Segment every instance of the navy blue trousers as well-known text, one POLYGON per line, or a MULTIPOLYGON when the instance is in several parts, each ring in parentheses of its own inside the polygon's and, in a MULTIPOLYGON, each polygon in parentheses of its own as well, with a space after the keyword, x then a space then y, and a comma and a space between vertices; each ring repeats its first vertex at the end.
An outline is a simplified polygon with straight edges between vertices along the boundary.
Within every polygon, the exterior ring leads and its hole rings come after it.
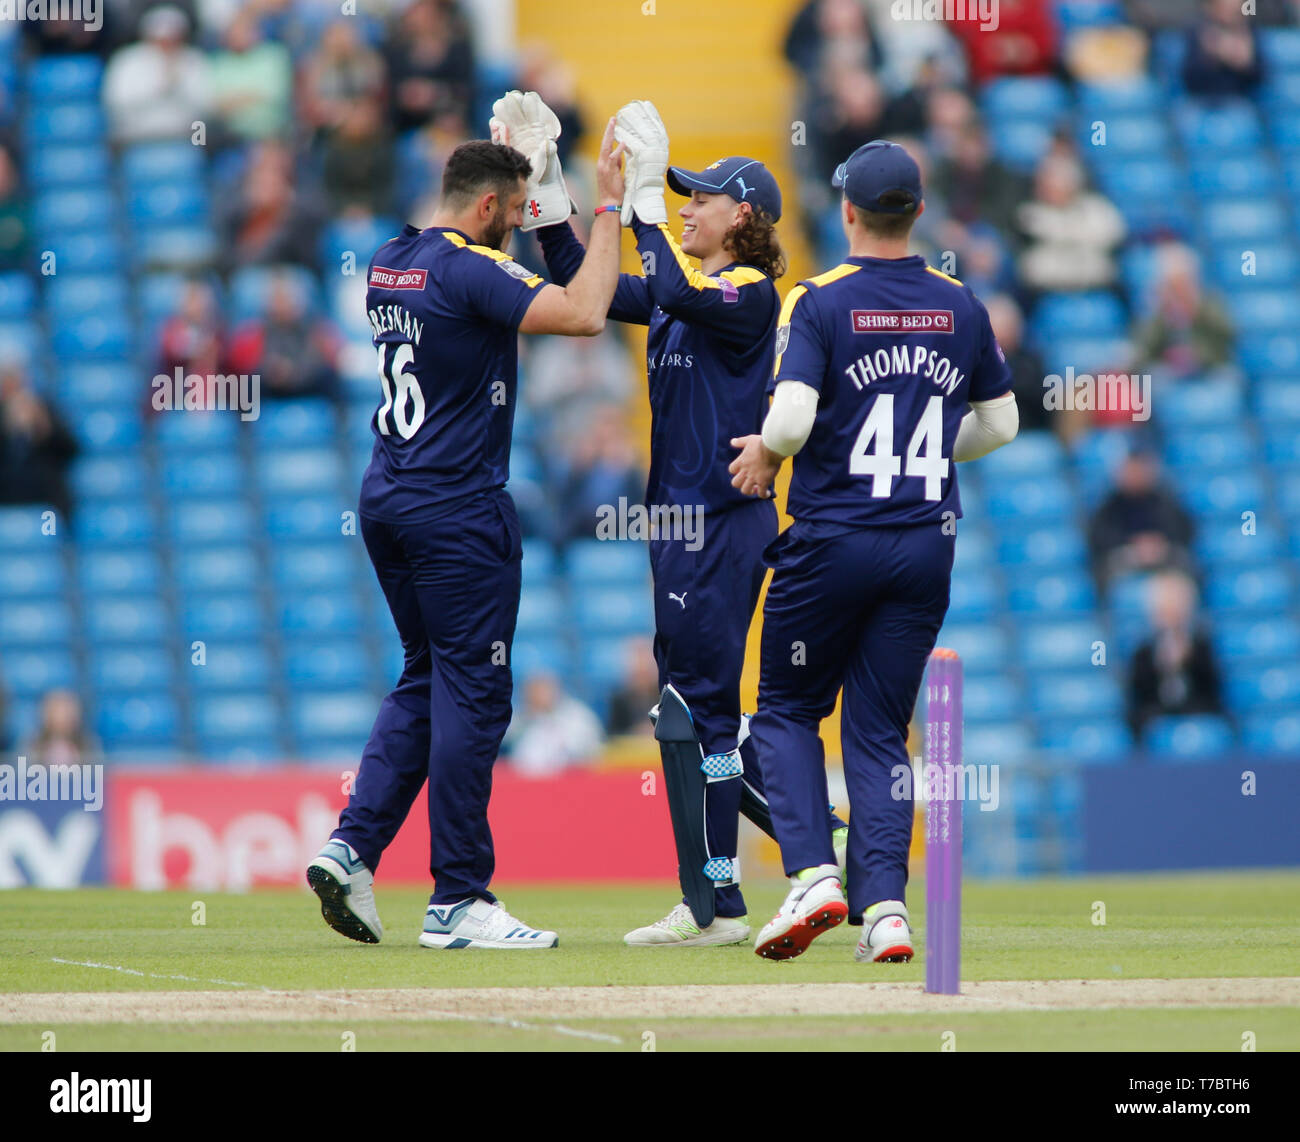
POLYGON ((509 662, 520 598, 522 544, 518 519, 511 496, 502 489, 454 500, 415 522, 393 524, 361 516, 362 535, 397 628, 405 654, 404 669, 394 689, 384 698, 363 755, 354 789, 333 836, 348 842, 373 872, 427 780, 431 871, 436 883, 432 904, 445 905, 473 896, 495 901, 487 887, 494 871, 494 849, 487 816, 493 766, 511 717, 512 678, 509 662))
POLYGON ((851 922, 860 922, 864 909, 883 900, 904 900, 914 810, 909 779, 904 797, 892 796, 902 767, 910 766, 906 737, 926 665, 948 608, 955 537, 930 524, 907 528, 868 528, 850 531, 796 522, 769 548, 768 557, 775 569, 765 602, 758 709, 751 723, 786 874, 835 861, 826 825, 827 781, 820 727, 843 687, 841 740, 850 808, 847 889, 851 922))
MULTIPOLYGON (((699 549, 692 552, 681 538, 650 541, 656 628, 654 647, 661 687, 671 682, 689 706, 705 754, 728 752, 736 748, 741 716, 740 684, 748 632, 766 574, 763 552, 778 532, 778 517, 773 502, 756 500, 702 519, 699 549)), ((711 855, 733 857, 737 854, 741 780, 733 779, 709 784, 706 797, 706 828, 711 855)), ((716 914, 726 917, 744 916, 746 911, 739 885, 716 889, 716 914)), ((747 765, 744 779, 762 796, 764 786, 756 765, 747 765)))

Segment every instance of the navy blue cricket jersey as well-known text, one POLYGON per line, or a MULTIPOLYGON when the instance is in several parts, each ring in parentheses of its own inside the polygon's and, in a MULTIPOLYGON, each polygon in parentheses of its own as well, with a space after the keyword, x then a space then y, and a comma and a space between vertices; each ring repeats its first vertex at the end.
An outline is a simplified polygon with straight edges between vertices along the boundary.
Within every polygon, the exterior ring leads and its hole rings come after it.
MULTIPOLYGON (((733 263, 708 276, 693 267, 665 225, 652 226, 637 219, 633 227, 646 275, 622 274, 607 316, 618 321, 648 326, 647 363, 652 422, 651 455, 646 504, 700 506, 707 512, 719 512, 751 500, 732 487, 728 467, 736 452, 729 439, 761 431, 773 361, 773 337, 780 301, 772 279, 756 268, 733 263)), ((584 251, 568 223, 538 230, 548 267, 557 283, 566 285, 581 264, 584 251)))
POLYGON ((410 225, 376 252, 368 271, 367 310, 377 351, 382 401, 370 425, 375 438, 371 462, 363 478, 360 503, 363 513, 383 521, 398 522, 441 502, 506 485, 517 390, 517 328, 543 280, 499 250, 473 244, 468 236, 453 229, 418 229, 410 225))
POLYGON ((942 521, 946 512, 961 516, 956 469, 951 457, 958 429, 970 401, 990 400, 1011 391, 1011 374, 991 329, 987 312, 968 286, 927 266, 920 255, 899 259, 852 257, 839 267, 796 285, 786 297, 778 327, 772 388, 782 380, 799 381, 819 391, 817 414, 809 439, 794 459, 787 510, 797 519, 852 526, 901 526, 942 521))

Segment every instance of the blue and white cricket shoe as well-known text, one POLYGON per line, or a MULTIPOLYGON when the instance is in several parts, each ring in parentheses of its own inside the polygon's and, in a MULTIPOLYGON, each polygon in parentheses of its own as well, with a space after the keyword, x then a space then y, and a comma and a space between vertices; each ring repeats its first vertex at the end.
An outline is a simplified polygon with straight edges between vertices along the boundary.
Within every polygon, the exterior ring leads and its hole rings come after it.
POLYGON ((538 949, 557 947, 559 938, 555 932, 531 929, 506 911, 500 903, 491 903, 476 897, 448 906, 429 905, 419 943, 425 947, 450 950, 465 948, 538 949))
POLYGON ((383 930, 377 912, 372 891, 373 875, 352 847, 342 840, 331 839, 310 863, 306 873, 308 884, 320 899, 322 915, 329 926, 346 937, 360 942, 379 943, 383 930))

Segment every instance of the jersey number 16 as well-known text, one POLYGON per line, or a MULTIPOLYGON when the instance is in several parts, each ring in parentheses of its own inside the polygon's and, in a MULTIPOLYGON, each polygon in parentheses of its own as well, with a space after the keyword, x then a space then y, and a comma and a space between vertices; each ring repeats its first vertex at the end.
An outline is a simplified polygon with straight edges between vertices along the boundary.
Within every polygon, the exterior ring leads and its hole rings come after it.
POLYGON ((928 502, 942 499, 942 483, 949 473, 950 460, 941 455, 943 430, 943 398, 937 395, 930 397, 907 446, 905 470, 901 458, 894 453, 894 393, 881 393, 876 397, 851 451, 849 468, 852 475, 872 476, 871 493, 872 498, 889 498, 893 490, 893 480, 900 475, 925 479, 924 497, 928 502))
POLYGON ((391 344, 380 343, 378 347, 378 371, 383 393, 384 401, 377 414, 377 426, 382 435, 392 435, 388 420, 391 411, 393 424, 401 438, 408 441, 419 428, 425 416, 424 394, 416 377, 405 369, 413 360, 413 349, 410 343, 391 344))

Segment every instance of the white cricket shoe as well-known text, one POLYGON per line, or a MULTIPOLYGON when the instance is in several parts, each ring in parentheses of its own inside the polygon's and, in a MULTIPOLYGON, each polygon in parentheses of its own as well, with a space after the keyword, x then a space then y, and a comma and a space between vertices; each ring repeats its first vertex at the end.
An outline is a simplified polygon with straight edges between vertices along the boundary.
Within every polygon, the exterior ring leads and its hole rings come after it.
POLYGON ((500 903, 493 903, 474 897, 449 906, 429 905, 419 943, 425 947, 450 950, 465 948, 540 949, 557 947, 559 938, 555 932, 531 929, 506 911, 500 903))
POLYGON ((839 869, 833 865, 823 865, 804 870, 790 878, 792 887, 776 916, 759 932, 754 952, 761 957, 779 960, 790 959, 805 952, 814 938, 840 924, 847 918, 848 909, 839 878, 839 869))
POLYGON ((905 963, 911 960, 914 952, 909 914, 905 904, 897 900, 880 902, 867 909, 863 918, 863 933, 855 951, 855 960, 859 962, 878 962, 905 963))
POLYGON ((689 906, 683 902, 677 904, 668 915, 647 926, 635 929, 624 936, 625 943, 632 946, 710 946, 743 943, 750 937, 750 929, 747 917, 734 918, 716 917, 712 923, 703 929, 699 927, 689 906))
POLYGON ((306 869, 307 883, 320 899, 322 915, 329 926, 344 936, 360 942, 379 943, 383 930, 377 912, 372 891, 373 875, 352 847, 342 840, 330 839, 306 869))

